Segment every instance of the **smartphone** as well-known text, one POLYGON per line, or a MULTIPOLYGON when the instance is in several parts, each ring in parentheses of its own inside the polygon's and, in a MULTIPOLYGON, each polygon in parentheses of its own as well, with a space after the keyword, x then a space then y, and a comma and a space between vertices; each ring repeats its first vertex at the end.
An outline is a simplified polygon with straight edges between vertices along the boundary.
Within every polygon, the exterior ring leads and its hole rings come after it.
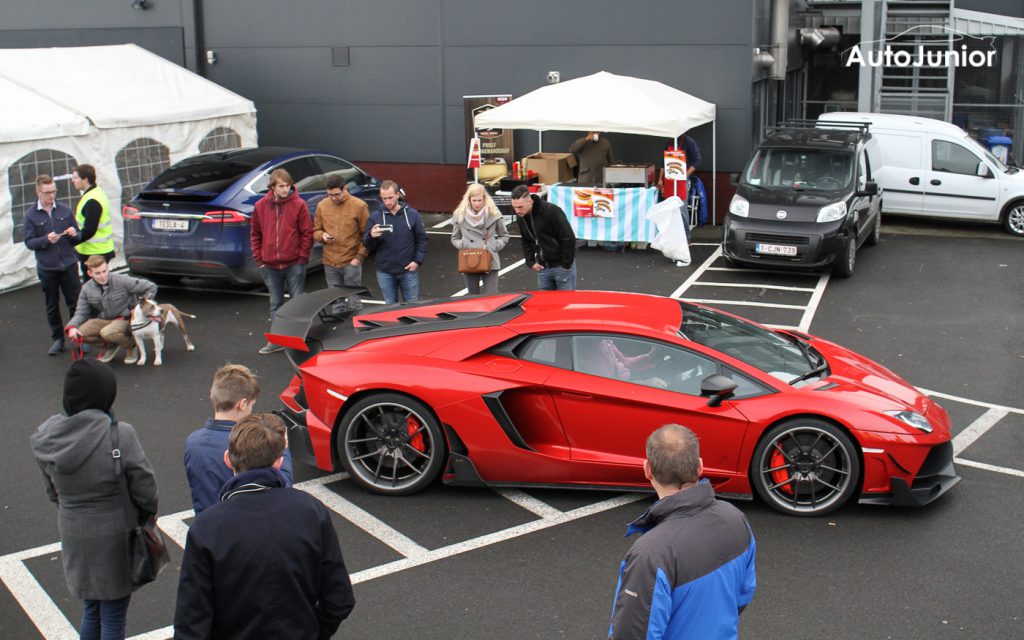
POLYGON ((383 232, 393 232, 393 225, 391 224, 380 224, 382 225, 378 225, 379 229, 383 232))

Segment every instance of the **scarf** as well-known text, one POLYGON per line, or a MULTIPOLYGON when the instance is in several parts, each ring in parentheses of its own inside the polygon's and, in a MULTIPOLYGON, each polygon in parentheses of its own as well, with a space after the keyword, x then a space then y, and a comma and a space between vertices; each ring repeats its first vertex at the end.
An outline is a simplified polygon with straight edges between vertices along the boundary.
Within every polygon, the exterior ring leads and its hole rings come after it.
POLYGON ((485 224, 487 212, 486 207, 478 212, 467 206, 465 213, 465 221, 471 226, 477 228, 483 228, 485 224))

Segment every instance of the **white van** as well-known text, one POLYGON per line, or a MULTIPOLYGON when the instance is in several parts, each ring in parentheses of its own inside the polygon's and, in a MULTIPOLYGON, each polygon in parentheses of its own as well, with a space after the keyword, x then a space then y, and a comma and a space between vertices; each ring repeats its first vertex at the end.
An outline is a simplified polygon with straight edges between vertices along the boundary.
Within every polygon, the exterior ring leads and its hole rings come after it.
POLYGON ((1001 222, 1008 233, 1024 237, 1024 171, 1008 167, 955 125, 942 121, 920 117, 873 113, 837 112, 821 115, 817 121, 821 127, 831 123, 867 123, 872 137, 867 149, 873 177, 883 192, 882 207, 884 212, 912 215, 1001 222))

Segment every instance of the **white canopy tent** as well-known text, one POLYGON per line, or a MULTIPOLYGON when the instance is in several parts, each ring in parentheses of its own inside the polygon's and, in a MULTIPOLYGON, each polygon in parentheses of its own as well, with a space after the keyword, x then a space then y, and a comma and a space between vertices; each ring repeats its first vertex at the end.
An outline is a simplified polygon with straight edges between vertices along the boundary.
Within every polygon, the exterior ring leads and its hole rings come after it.
MULTIPOLYGON (((74 164, 87 163, 97 167, 97 181, 110 198, 119 262, 122 256, 123 233, 120 218, 123 193, 136 191, 170 163, 203 151, 256 145, 256 109, 250 101, 134 44, 107 46, 36 49, 0 49, 0 159, 0 291, 34 280, 35 255, 24 246, 21 228, 24 209, 35 201, 35 176, 42 172, 57 176, 68 173, 74 164)), ((69 181, 58 180, 60 201, 74 205, 78 198, 69 181)))
POLYGON ((716 177, 716 109, 715 105, 659 82, 614 74, 602 71, 595 74, 540 88, 500 106, 478 114, 475 119, 475 128, 530 129, 539 131, 539 143, 542 149, 542 132, 552 130, 614 132, 676 138, 692 128, 710 122, 713 127, 712 156, 712 208, 713 212, 716 177))

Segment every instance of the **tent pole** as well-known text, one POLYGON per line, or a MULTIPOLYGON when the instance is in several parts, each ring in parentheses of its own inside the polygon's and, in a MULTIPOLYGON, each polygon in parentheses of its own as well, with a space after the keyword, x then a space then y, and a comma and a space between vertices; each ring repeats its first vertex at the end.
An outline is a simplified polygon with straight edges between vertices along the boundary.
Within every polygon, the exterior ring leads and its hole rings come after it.
POLYGON ((717 215, 716 200, 717 190, 716 186, 717 180, 717 113, 716 118, 713 122, 713 145, 712 149, 713 155, 713 170, 712 181, 713 185, 712 190, 712 224, 713 226, 717 224, 717 215))
POLYGON ((543 146, 543 133, 542 131, 538 131, 538 153, 542 152, 543 146))

